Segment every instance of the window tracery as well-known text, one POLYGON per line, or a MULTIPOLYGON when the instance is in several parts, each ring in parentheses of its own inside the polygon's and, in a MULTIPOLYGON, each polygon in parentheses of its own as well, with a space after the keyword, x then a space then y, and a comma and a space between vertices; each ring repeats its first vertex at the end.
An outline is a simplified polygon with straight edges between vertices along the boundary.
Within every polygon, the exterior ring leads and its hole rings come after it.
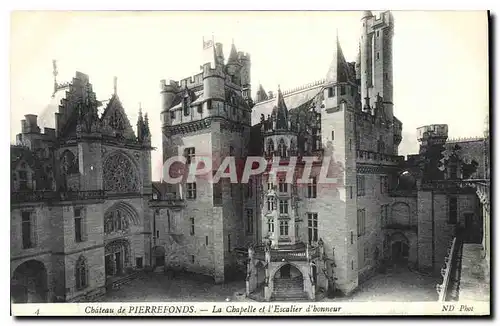
POLYGON ((130 159, 121 153, 116 153, 111 156, 105 161, 104 168, 104 189, 108 191, 129 193, 134 192, 138 192, 139 188, 139 183, 136 171, 130 159))

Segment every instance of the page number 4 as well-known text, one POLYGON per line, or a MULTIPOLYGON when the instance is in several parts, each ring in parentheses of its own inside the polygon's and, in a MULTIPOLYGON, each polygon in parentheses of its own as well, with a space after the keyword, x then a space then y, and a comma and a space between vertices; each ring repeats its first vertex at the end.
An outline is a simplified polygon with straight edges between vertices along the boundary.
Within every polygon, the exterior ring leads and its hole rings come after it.
POLYGON ((38 317, 39 314, 39 309, 37 309, 35 313, 38 317))

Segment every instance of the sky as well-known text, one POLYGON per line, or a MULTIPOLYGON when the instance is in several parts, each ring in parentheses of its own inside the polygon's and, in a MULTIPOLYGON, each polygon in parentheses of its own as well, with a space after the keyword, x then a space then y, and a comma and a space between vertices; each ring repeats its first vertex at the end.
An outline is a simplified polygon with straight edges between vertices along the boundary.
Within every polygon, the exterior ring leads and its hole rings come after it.
MULTIPOLYGON (((41 114, 50 99, 53 87, 52 60, 58 60, 58 82, 70 81, 77 70, 88 75, 99 100, 109 99, 113 91, 113 77, 118 76, 118 93, 131 123, 135 128, 139 106, 149 115, 153 146, 157 148, 152 155, 153 179, 159 179, 161 171, 160 79, 178 80, 198 73, 203 62, 202 40, 214 37, 215 41, 223 43, 226 59, 233 40, 238 50, 250 53, 252 65, 251 72, 253 95, 261 83, 266 91, 275 91, 279 85, 284 90, 325 78, 332 59, 337 31, 347 61, 355 61, 361 29, 361 11, 257 12, 13 12, 11 19, 10 71, 11 75, 11 142, 15 142, 15 135, 20 132, 21 121, 25 114, 41 114)), ((428 124, 449 124, 449 138, 482 136, 489 107, 488 46, 487 14, 483 11, 393 11, 395 22, 393 47, 394 93, 394 114, 403 124, 403 140, 399 151, 402 156, 417 152, 416 128, 428 124)))

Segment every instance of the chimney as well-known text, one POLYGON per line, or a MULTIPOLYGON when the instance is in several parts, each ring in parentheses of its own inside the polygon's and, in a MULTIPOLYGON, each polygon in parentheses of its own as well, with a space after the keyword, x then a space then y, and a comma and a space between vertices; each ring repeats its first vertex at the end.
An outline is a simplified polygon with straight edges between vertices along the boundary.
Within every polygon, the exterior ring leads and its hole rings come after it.
POLYGON ((40 129, 37 124, 37 115, 30 114, 26 114, 28 115, 25 115, 26 126, 27 131, 26 132, 40 133, 40 129))
POLYGON ((223 47, 222 43, 216 43, 215 52, 218 63, 223 64, 224 64, 224 60, 223 47))
POLYGON ((272 99, 274 97, 273 92, 274 91, 269 91, 268 94, 269 99, 272 99))

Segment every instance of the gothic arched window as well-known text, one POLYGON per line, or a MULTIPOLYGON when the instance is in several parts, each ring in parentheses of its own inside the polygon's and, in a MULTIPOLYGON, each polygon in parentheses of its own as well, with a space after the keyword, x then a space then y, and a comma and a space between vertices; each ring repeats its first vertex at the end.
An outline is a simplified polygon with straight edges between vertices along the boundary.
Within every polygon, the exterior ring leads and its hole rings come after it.
POLYGON ((88 285, 88 272, 86 260, 84 256, 80 256, 76 263, 75 270, 76 289, 79 290, 86 288, 88 285))
POLYGON ((287 157, 287 147, 284 141, 284 139, 280 139, 280 141, 278 147, 278 153, 282 158, 287 157))
POLYGON ((131 160, 122 153, 116 153, 111 156, 105 161, 103 169, 104 175, 104 189, 107 191, 127 193, 134 193, 139 191, 139 182, 136 171, 131 160))
POLYGON ((269 156, 273 154, 274 150, 274 143, 272 139, 269 139, 267 143, 267 151, 266 151, 269 156))

